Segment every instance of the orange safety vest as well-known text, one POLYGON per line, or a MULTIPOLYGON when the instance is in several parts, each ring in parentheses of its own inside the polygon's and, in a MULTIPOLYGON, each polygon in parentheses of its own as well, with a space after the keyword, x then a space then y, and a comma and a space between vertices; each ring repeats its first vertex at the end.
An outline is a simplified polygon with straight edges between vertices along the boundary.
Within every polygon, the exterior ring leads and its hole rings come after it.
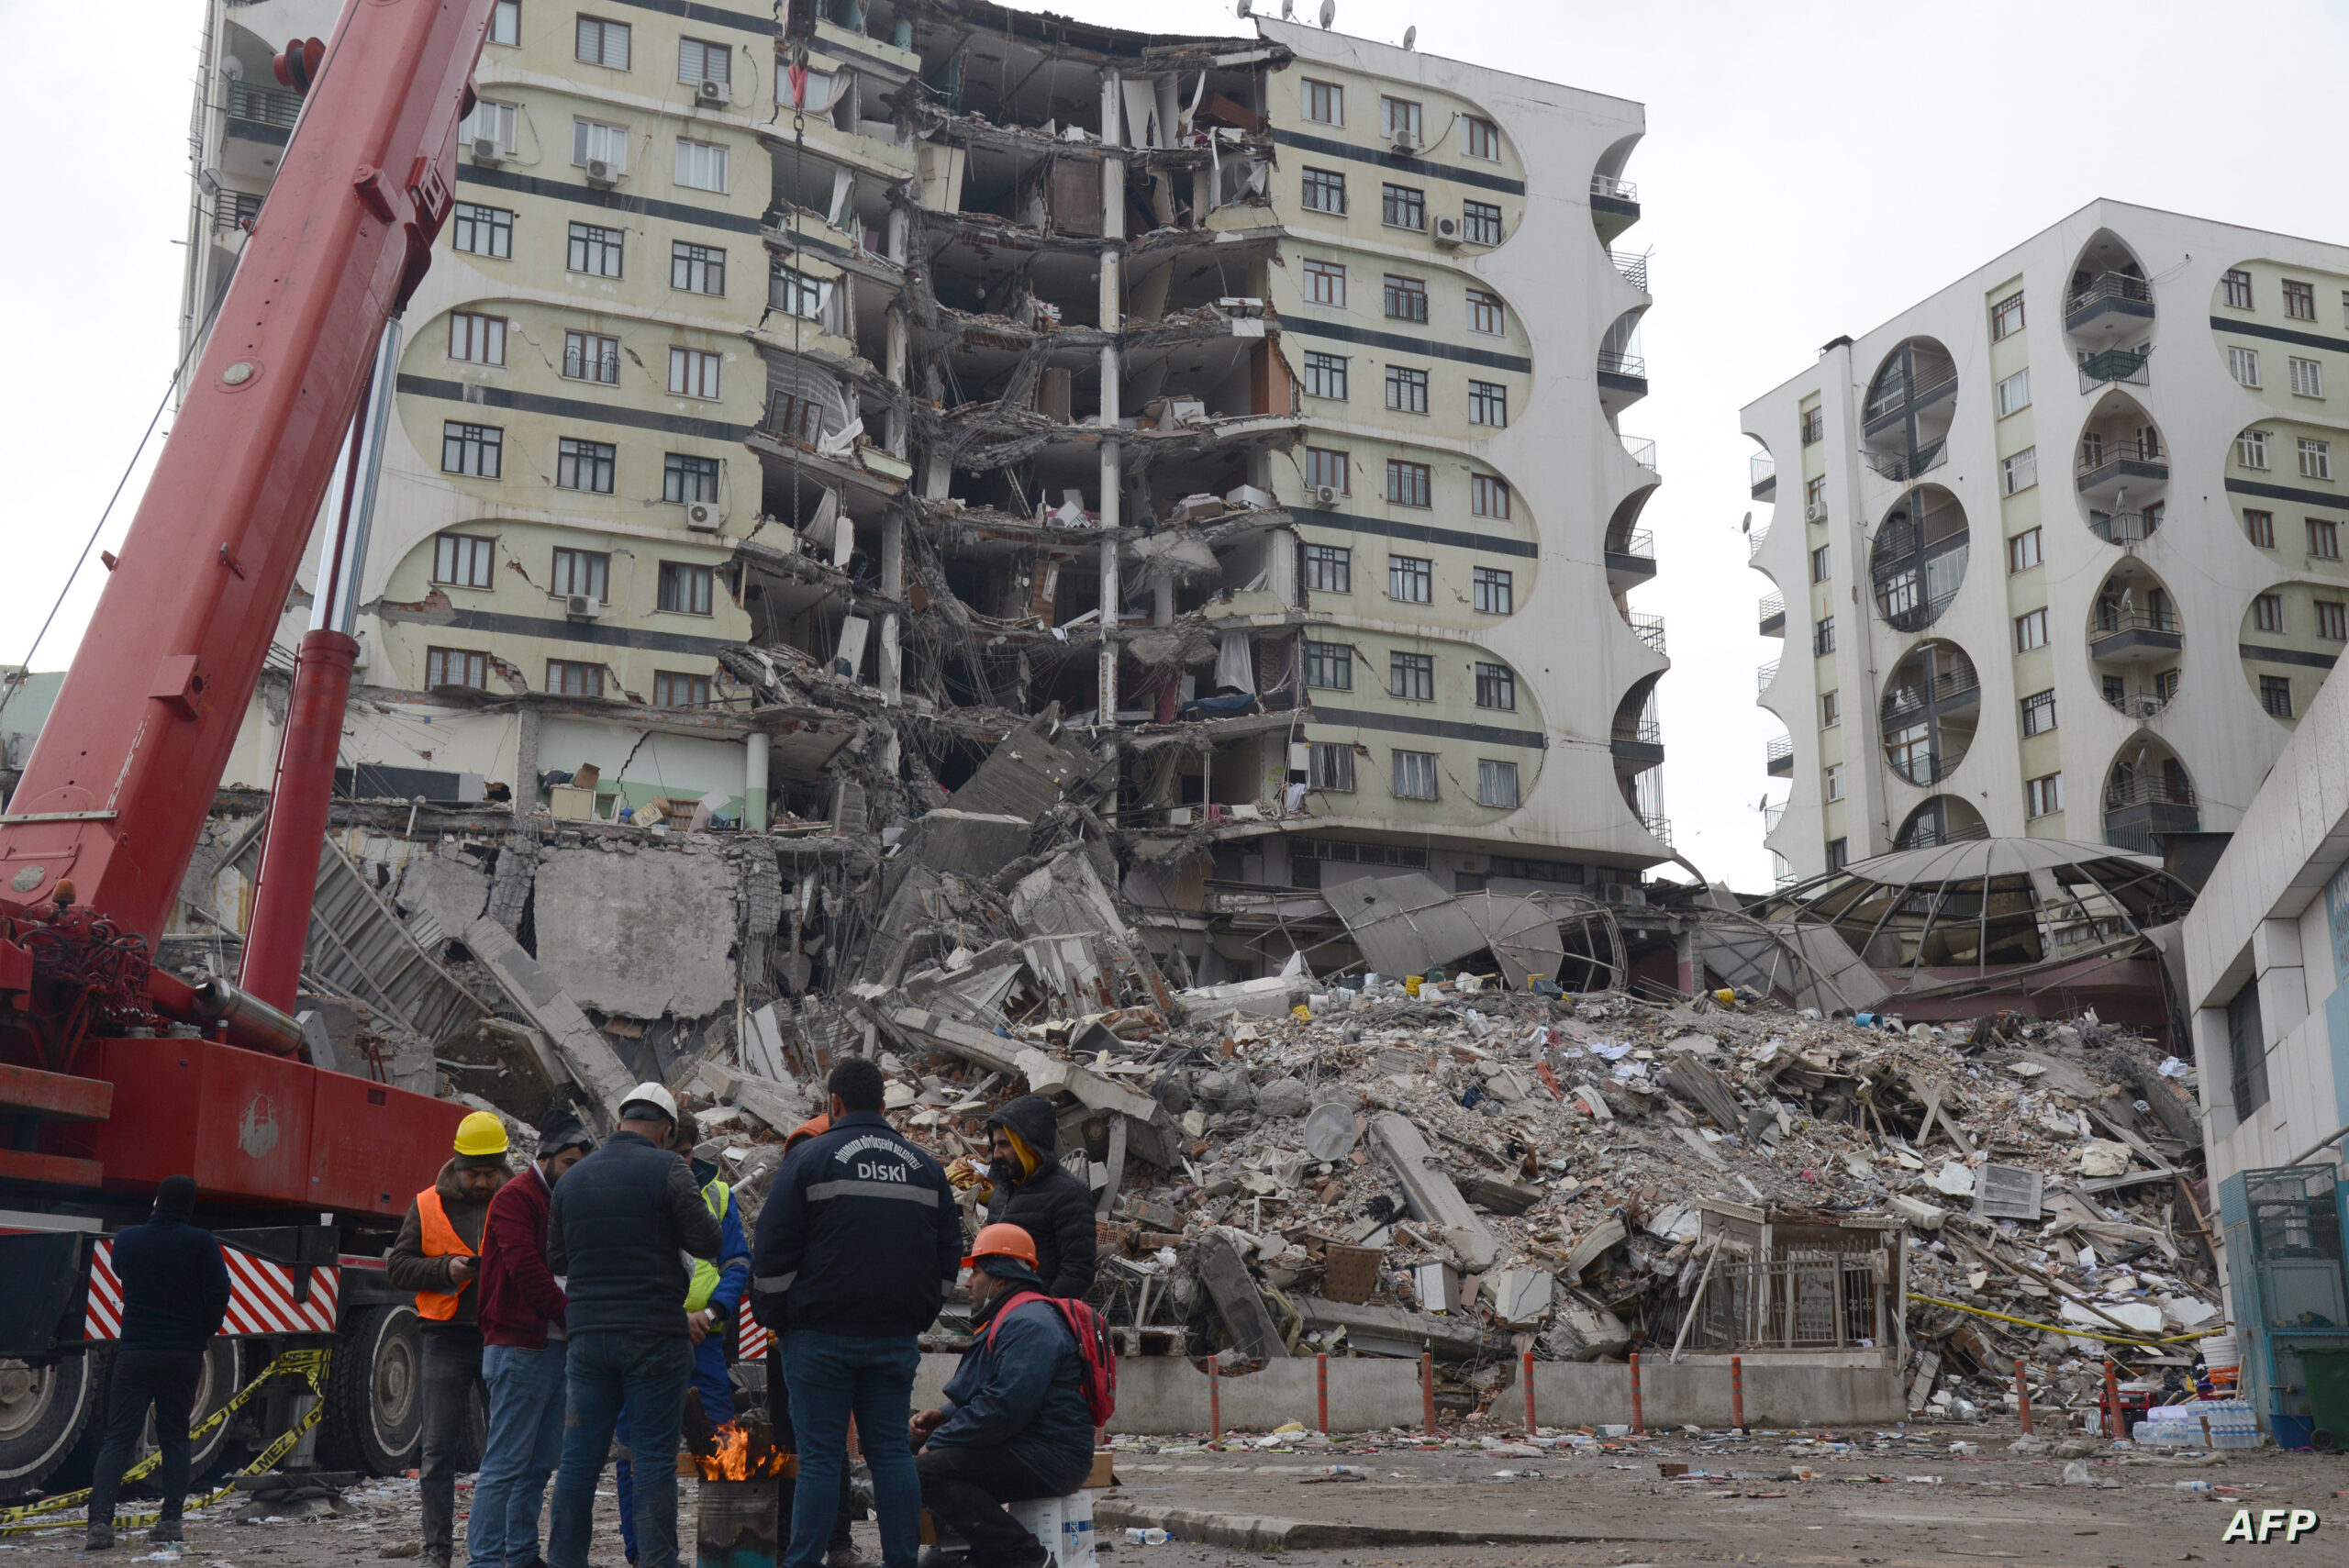
MULTIPOLYGON (((478 1254, 467 1245, 450 1221, 436 1186, 419 1193, 416 1198, 421 1223, 423 1254, 429 1257, 456 1254, 473 1258, 478 1254)), ((456 1314, 462 1292, 473 1282, 462 1282, 454 1293, 417 1292, 416 1299, 417 1312, 422 1318, 442 1321, 451 1319, 456 1314)))

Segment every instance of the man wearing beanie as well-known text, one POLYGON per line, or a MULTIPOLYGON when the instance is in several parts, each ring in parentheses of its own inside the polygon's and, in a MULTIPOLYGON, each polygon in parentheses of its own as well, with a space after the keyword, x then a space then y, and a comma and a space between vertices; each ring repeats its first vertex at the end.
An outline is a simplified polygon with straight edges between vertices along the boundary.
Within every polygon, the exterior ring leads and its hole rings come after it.
POLYGON ((566 1355, 565 1296, 546 1262, 544 1243, 553 1185, 591 1149, 591 1140, 572 1107, 558 1100, 541 1116, 535 1160, 489 1204, 483 1234, 478 1316, 482 1334, 484 1380, 488 1390, 488 1431, 473 1499, 467 1541, 471 1568, 528 1568, 539 1560, 539 1527, 547 1484, 560 1462, 565 1412, 566 1355))
POLYGON ((1088 1185, 1062 1167, 1057 1158, 1057 1114, 1050 1099, 1030 1094, 1008 1101, 986 1120, 993 1159, 984 1180, 960 1159, 947 1173, 958 1187, 984 1184, 987 1224, 1017 1224, 1033 1238, 1037 1255, 1033 1261, 1046 1295, 1083 1300, 1091 1286, 1097 1268, 1097 1238, 1094 1196, 1088 1185))
POLYGON ((483 1342, 478 1321, 480 1293, 475 1287, 487 1208, 511 1174, 504 1121, 492 1113, 475 1110, 460 1121, 451 1155, 431 1186, 417 1195, 386 1260, 387 1280, 395 1290, 414 1291, 421 1325, 423 1421, 420 1480, 424 1557, 429 1568, 450 1568, 452 1547, 456 1468, 466 1441, 472 1395, 482 1385, 483 1342))
POLYGON ((115 1500, 151 1405, 161 1460, 154 1482, 161 1493, 160 1518, 148 1536, 151 1543, 177 1542, 183 1539, 182 1516, 190 1471, 190 1418, 209 1340, 218 1329, 231 1296, 230 1280, 217 1239, 189 1221, 198 1189, 192 1176, 173 1174, 161 1183, 151 1219, 119 1231, 113 1239, 112 1265, 125 1301, 106 1407, 106 1424, 90 1496, 86 1545, 91 1551, 112 1548, 115 1500))

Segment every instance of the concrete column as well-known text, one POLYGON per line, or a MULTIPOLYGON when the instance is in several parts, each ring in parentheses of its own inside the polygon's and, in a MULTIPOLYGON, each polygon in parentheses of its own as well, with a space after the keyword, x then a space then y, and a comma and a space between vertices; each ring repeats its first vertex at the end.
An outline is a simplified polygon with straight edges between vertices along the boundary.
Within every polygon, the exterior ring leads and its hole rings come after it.
POLYGON ((2257 979, 2262 1027, 2267 1041, 2281 1040, 2307 1017, 2309 1010, 2299 927, 2297 919, 2262 919, 2252 932, 2253 962, 2257 979))
MULTIPOLYGON (((893 604, 902 603, 904 596, 904 518, 894 510, 883 520, 880 595, 893 604)), ((902 697, 902 671, 899 614, 894 609, 883 616, 879 629, 879 683, 885 701, 895 706, 902 697)))
POLYGON ((2240 1120, 2232 1100, 2232 1064, 2224 1007, 2197 1008, 2191 1025, 2200 1092, 2206 1140, 2214 1141, 2229 1134, 2240 1120))
POLYGON ((768 828, 770 738, 763 733, 755 733, 745 739, 746 754, 743 823, 746 831, 764 833, 768 828))
MULTIPOLYGON (((1113 726, 1119 707, 1118 636, 1121 596, 1118 544, 1113 533, 1119 526, 1122 474, 1120 443, 1115 433, 1120 415, 1120 362, 1114 339, 1102 349, 1099 408, 1101 429, 1098 513, 1104 535, 1100 548, 1101 640, 1097 674, 1098 717, 1104 727, 1113 726)), ((1122 259, 1106 248, 1099 259, 1098 325, 1112 335, 1123 328, 1122 259)), ((1123 239, 1125 164, 1122 159, 1105 158, 1102 164, 1102 229, 1105 241, 1123 239)), ((1104 145, 1112 148, 1123 146, 1120 74, 1110 70, 1102 78, 1102 122, 1104 145)))
POLYGON ((1697 951, 1696 929, 1687 927, 1675 934, 1675 947, 1677 975, 1676 980, 1677 989, 1684 995, 1694 996, 1701 984, 1701 969, 1697 951))
POLYGON ((524 706, 519 714, 515 777, 512 783, 512 811, 518 816, 527 816, 534 806, 538 784, 540 715, 535 708, 524 706))

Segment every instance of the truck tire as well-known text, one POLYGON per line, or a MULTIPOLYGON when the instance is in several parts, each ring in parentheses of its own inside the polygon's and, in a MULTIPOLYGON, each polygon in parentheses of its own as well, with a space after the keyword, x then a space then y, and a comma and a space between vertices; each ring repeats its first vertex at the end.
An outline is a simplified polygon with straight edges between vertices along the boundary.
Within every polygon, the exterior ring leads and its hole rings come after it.
MULTIPOLYGON (((241 1344, 236 1338, 216 1337, 208 1345, 189 1419, 192 1430, 227 1402, 243 1386, 241 1344)), ((231 1418, 193 1440, 190 1468, 191 1485, 202 1485, 208 1482, 212 1468, 228 1447, 231 1418)), ((156 1450, 154 1418, 150 1410, 134 1459, 142 1459, 156 1450)))
POLYGON ((417 1313, 412 1306, 397 1305, 366 1308, 353 1313, 338 1343, 328 1380, 319 1449, 321 1462, 328 1468, 362 1470, 377 1476, 397 1476, 415 1464, 419 1454, 423 1416, 422 1350, 417 1313))
POLYGON ((95 1431, 94 1412, 101 1407, 110 1357, 99 1351, 61 1356, 42 1368, 17 1361, 0 1361, 0 1501, 29 1495, 76 1455, 82 1439, 95 1431))

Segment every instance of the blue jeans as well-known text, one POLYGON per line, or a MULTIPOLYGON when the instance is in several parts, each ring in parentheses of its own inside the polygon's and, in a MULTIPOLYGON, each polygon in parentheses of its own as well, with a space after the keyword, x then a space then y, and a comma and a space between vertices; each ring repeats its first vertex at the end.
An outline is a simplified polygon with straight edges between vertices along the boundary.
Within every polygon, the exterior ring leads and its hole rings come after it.
POLYGON ((781 1345, 798 1463, 788 1551, 781 1568, 816 1568, 825 1558, 837 1512, 850 1414, 854 1415, 863 1451, 872 1474, 885 1568, 914 1568, 919 1547, 920 1489, 907 1435, 913 1382, 920 1362, 915 1338, 870 1338, 795 1329, 783 1336, 781 1345))
MULTIPOLYGON (((677 1447, 682 1408, 693 1369, 693 1350, 681 1327, 676 1335, 609 1331, 576 1332, 570 1340, 567 1371, 568 1403, 561 1466, 555 1485, 546 1557, 550 1568, 586 1568, 596 1489, 622 1411, 643 1451, 674 1457, 677 1447)), ((640 1474, 633 1500, 641 1568, 677 1568, 677 1482, 673 1459, 640 1474)))
MULTIPOLYGON (((735 1418, 732 1385, 726 1361, 724 1334, 713 1333, 695 1349, 692 1385, 712 1428, 729 1425, 735 1418)), ((622 1453, 615 1467, 620 1527, 626 1556, 636 1562, 639 1553, 633 1517, 633 1451, 627 1417, 624 1412, 615 1430, 622 1453)), ((674 1469, 674 1457, 666 1455, 674 1469)), ((651 1456, 657 1462, 662 1456, 651 1456)))
POLYGON ((550 1340, 543 1349, 487 1345, 483 1351, 484 1379, 488 1391, 488 1434, 473 1493, 466 1541, 472 1568, 524 1568, 540 1555, 539 1526, 547 1483, 561 1461, 566 1405, 566 1351, 564 1340, 550 1340))

